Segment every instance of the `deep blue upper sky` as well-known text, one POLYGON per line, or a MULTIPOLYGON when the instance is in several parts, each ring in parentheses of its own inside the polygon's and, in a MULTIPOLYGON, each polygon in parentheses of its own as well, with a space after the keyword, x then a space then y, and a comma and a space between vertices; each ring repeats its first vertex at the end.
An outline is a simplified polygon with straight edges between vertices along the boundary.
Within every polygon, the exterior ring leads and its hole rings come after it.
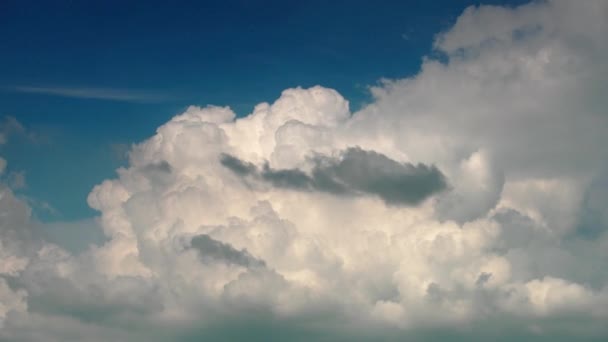
MULTIPOLYGON (((320 85, 334 88, 351 101, 351 109, 356 109, 368 99, 367 88, 383 77, 400 78, 417 73, 422 56, 432 54, 433 36, 451 25, 464 8, 480 2, 464 0, 420 1, 191 1, 35 1, 1 0, 0 5, 0 117, 13 116, 38 138, 15 135, 0 150, 0 155, 9 161, 8 172, 25 171, 27 185, 17 192, 32 199, 36 217, 45 220, 71 220, 95 215, 84 201, 92 186, 114 175, 114 170, 126 162, 121 156, 124 146, 152 135, 158 126, 190 105, 229 105, 240 115, 247 115, 257 102, 275 100, 283 89, 290 87, 320 85), (41 209, 43 201, 49 203, 57 212, 41 209)), ((482 1, 514 5, 526 1, 482 1)))

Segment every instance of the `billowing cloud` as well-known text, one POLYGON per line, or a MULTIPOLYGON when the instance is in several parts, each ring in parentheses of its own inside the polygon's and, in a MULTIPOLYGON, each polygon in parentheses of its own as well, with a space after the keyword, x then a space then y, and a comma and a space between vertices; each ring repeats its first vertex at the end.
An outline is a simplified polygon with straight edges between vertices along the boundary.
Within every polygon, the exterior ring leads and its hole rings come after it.
POLYGON ((261 103, 243 119, 224 107, 191 107, 160 127, 152 137, 131 147, 128 166, 118 170, 118 177, 101 182, 91 191, 87 202, 100 213, 97 223, 108 240, 73 254, 54 244, 35 238, 27 206, 3 186, 0 201, 0 304, 0 339, 10 341, 184 341, 205 339, 324 340, 601 340, 606 339, 608 312, 608 223, 606 219, 608 120, 604 93, 608 78, 608 3, 601 1, 576 2, 553 0, 509 8, 485 6, 467 8, 452 28, 438 35, 434 47, 445 61, 426 58, 418 75, 402 80, 387 80, 372 89, 374 101, 358 112, 350 113, 347 102, 337 91, 321 87, 286 89, 274 103, 261 103))

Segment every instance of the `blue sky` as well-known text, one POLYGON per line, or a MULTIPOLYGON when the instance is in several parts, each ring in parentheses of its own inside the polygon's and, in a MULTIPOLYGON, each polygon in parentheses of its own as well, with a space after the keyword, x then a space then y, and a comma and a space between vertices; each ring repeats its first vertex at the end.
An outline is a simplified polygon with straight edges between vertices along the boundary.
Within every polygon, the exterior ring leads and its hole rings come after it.
MULTIPOLYGON (((82 1, 25 2, 8 0, 0 2, 0 116, 12 116, 41 138, 37 142, 17 137, 1 149, 9 164, 9 170, 25 172, 27 186, 17 191, 39 203, 49 203, 56 211, 45 210, 39 205, 33 205, 36 216, 46 221, 79 219, 95 215, 84 200, 94 185, 113 175, 116 168, 125 163, 123 153, 126 146, 150 136, 158 126, 190 105, 228 105, 239 115, 247 115, 256 103, 274 101, 283 89, 298 86, 307 87, 319 84, 337 90, 350 101, 352 110, 358 108, 369 99, 367 88, 382 78, 400 78, 417 73, 423 55, 433 54, 432 43, 434 35, 452 25, 464 8, 479 1, 312 1, 292 2, 276 1, 168 2, 82 1)), ((491 3, 515 5, 524 1, 485 1, 491 3)))

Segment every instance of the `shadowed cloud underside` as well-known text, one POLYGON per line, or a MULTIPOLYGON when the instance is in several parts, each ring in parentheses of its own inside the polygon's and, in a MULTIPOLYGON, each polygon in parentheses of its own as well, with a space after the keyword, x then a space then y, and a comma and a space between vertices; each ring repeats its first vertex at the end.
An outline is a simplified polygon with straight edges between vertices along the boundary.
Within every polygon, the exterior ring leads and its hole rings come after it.
POLYGON ((260 169, 251 163, 245 162, 228 154, 222 154, 220 162, 224 166, 240 176, 247 177, 266 182, 277 188, 285 188, 303 191, 319 191, 344 196, 362 194, 376 195, 387 203, 397 205, 414 205, 418 204, 430 196, 445 189, 447 185, 443 175, 436 167, 422 164, 400 163, 373 151, 366 151, 359 148, 349 148, 335 158, 324 156, 316 156, 312 158, 313 166, 310 175, 300 169, 273 169, 266 164, 260 169))

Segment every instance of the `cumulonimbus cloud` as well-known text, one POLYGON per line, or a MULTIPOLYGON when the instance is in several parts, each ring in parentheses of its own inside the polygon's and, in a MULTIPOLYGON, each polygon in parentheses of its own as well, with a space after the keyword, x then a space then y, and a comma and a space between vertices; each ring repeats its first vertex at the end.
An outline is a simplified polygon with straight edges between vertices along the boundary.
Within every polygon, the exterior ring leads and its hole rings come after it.
POLYGON ((480 6, 466 9, 452 28, 438 35, 434 46, 447 60, 425 59, 418 75, 402 80, 387 80, 372 89, 374 101, 352 114, 345 99, 334 90, 321 87, 286 89, 274 103, 260 103, 250 115, 238 119, 228 107, 192 107, 158 128, 157 133, 129 150, 129 165, 95 187, 87 198, 90 206, 99 211, 98 223, 107 239, 75 255, 34 235, 28 208, 6 187, 0 188, 0 315, 2 340, 91 341, 244 340, 243 332, 261 340, 441 340, 446 336, 468 340, 603 340, 608 334, 605 322, 608 317, 608 220, 606 216, 608 121, 603 93, 608 77, 608 3, 601 1, 574 2, 553 0, 513 7, 480 6))

